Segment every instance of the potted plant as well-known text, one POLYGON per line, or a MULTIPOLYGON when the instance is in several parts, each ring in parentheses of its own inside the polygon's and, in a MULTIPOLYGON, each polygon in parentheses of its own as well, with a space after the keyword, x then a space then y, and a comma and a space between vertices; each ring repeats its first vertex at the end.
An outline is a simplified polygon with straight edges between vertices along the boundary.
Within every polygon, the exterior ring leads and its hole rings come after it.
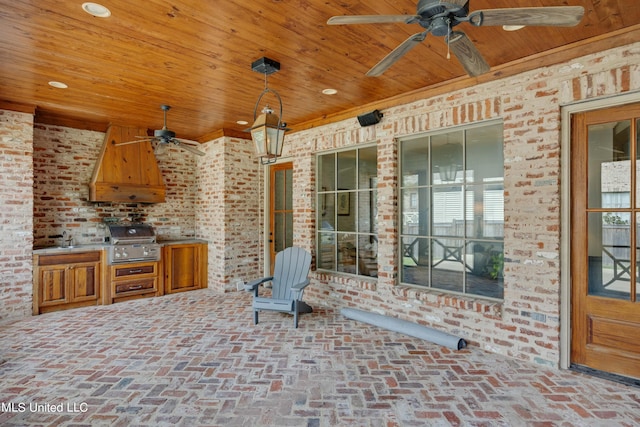
POLYGON ((503 278, 504 258, 503 252, 494 252, 491 256, 488 263, 488 274, 491 279, 499 279, 503 278))

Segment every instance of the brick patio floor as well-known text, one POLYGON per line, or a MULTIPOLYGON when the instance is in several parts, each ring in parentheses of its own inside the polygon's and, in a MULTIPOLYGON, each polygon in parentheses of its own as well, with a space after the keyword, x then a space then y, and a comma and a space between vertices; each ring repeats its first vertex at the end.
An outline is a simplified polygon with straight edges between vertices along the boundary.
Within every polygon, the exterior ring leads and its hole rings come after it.
POLYGON ((156 298, 47 314, 0 326, 0 422, 1 426, 84 426, 421 426, 640 426, 640 389, 573 372, 555 370, 485 352, 475 346, 456 352, 421 340, 344 318, 339 312, 322 308, 301 317, 299 329, 292 329, 292 317, 279 313, 262 313, 259 326, 252 325, 250 294, 242 292, 221 295, 207 289, 156 298))

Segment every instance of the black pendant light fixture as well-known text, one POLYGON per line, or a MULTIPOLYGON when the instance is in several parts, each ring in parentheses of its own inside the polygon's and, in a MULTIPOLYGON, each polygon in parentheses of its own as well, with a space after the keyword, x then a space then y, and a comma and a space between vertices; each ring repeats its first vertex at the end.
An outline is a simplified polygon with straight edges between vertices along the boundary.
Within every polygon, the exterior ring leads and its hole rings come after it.
POLYGON ((266 164, 275 163, 282 153, 285 132, 289 130, 286 125, 282 120, 282 102, 279 94, 274 90, 268 88, 267 79, 268 75, 272 74, 280 70, 280 63, 268 58, 264 57, 257 60, 252 63, 252 70, 264 74, 265 78, 265 88, 258 98, 254 110, 254 122, 250 130, 257 154, 262 164, 266 164), (261 100, 268 93, 275 95, 279 105, 279 115, 274 113, 274 111, 268 104, 261 110, 261 114, 258 116, 258 110, 261 100))

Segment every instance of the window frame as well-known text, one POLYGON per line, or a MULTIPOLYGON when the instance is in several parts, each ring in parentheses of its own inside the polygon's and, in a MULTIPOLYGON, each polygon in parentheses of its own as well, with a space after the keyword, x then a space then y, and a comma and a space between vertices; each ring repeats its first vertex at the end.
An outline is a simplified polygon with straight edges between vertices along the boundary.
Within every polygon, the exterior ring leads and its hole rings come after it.
POLYGON ((318 271, 334 274, 344 274, 360 278, 377 280, 378 250, 377 209, 378 181, 378 157, 377 142, 370 143, 319 152, 316 153, 316 248, 317 259, 316 266, 318 271), (338 166, 340 153, 347 153, 355 151, 355 188, 346 189, 339 186, 340 181, 338 166), (340 245, 338 240, 340 235, 355 238, 355 272, 340 270, 340 245), (362 239, 375 248, 375 275, 365 274, 361 271, 361 259, 364 249, 362 239), (375 152, 376 175, 361 176, 360 151, 373 148, 375 152), (323 182, 320 158, 329 155, 333 155, 333 189, 326 189, 322 186, 323 182), (321 258, 327 253, 323 251, 322 238, 326 237, 333 236, 333 268, 328 268, 321 258), (333 200, 334 205, 332 225, 333 229, 323 228, 323 213, 327 204, 327 200, 333 200), (354 220, 353 229, 347 230, 339 230, 340 217, 345 217, 353 214, 354 220), (364 202, 368 206, 364 207, 369 210, 369 222, 368 231, 362 229, 363 225, 360 218, 360 211, 364 202), (340 210, 338 203, 341 198, 350 201, 351 211, 340 210), (360 199, 360 194, 369 193, 368 201, 360 199), (365 178, 370 184, 366 187, 360 187, 365 178), (355 200, 351 200, 355 194, 355 200))
MULTIPOLYGON (((502 148, 504 145, 504 119, 492 119, 484 121, 445 128, 398 138, 398 202, 397 206, 398 230, 397 248, 398 252, 397 279, 399 285, 428 292, 432 291, 500 302, 504 300, 503 264, 504 260, 504 147, 503 151, 501 181, 492 180, 479 182, 467 179, 467 144, 471 143, 467 140, 468 132, 475 129, 500 125, 502 129, 502 148), (495 191, 495 184, 502 185, 502 236, 497 238, 482 236, 480 239, 467 231, 470 224, 467 197, 467 192, 475 186, 483 186, 485 190, 495 191), (466 263, 466 257, 473 250, 468 246, 479 242, 498 246, 501 250, 498 261, 501 265, 497 285, 501 287, 499 297, 470 292, 468 283, 466 263), (435 239, 440 237, 459 242, 462 260, 462 274, 463 282, 460 291, 433 286, 432 274, 435 266, 432 253, 435 239), (432 137, 452 134, 462 132, 462 179, 447 183, 435 183, 433 167, 432 137), (447 186, 460 188, 463 230, 460 235, 440 236, 434 230, 434 189, 442 188, 447 186), (427 163, 424 169, 430 177, 426 184, 407 185, 405 181, 403 144, 427 138, 427 163), (406 244, 411 246, 424 239, 423 244, 427 244, 429 253, 428 276, 426 283, 411 283, 405 279, 405 264, 406 244), (410 203, 405 207, 405 190, 414 188, 427 193, 427 216, 426 227, 417 225, 428 231, 412 232, 405 228, 404 215, 421 215, 412 211, 410 203), (413 239, 409 244, 406 238, 413 239)), ((496 211, 483 209, 483 220, 486 220, 486 215, 494 216, 496 211)))

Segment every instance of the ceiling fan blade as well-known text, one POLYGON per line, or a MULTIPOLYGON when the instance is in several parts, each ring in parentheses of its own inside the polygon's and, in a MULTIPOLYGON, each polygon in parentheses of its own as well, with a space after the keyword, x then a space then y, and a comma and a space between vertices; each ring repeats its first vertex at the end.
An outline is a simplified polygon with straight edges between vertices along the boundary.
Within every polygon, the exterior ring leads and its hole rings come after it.
POLYGON ((428 33, 427 31, 422 33, 418 33, 411 36, 402 43, 386 56, 366 73, 366 75, 376 77, 382 74, 403 56, 414 47, 424 41, 428 33))
POLYGON ((147 141, 153 142, 154 138, 144 137, 141 139, 135 140, 114 144, 114 146, 122 146, 139 143, 147 141))
POLYGON ((561 6, 557 7, 510 8, 500 9, 481 10, 473 12, 469 16, 469 22, 477 26, 492 26, 513 25, 536 26, 575 26, 580 22, 584 14, 584 8, 580 6, 561 6))
POLYGON ((463 32, 455 31, 448 38, 449 47, 461 64, 467 73, 469 75, 473 77, 483 74, 489 71, 490 67, 486 62, 479 51, 467 36, 463 32))
POLYGON ((181 144, 177 144, 178 146, 179 147, 196 155, 200 156, 204 156, 206 154, 205 153, 201 151, 196 149, 189 145, 180 143, 181 144))
POLYGON ((201 145, 200 144, 200 143, 196 141, 185 139, 175 137, 171 139, 174 140, 175 140, 185 144, 197 146, 201 145))
POLYGON ((414 15, 357 15, 353 16, 335 16, 330 18, 327 22, 327 24, 332 25, 359 24, 373 24, 378 23, 382 24, 387 23, 408 23, 413 20, 420 19, 420 16, 414 15))

